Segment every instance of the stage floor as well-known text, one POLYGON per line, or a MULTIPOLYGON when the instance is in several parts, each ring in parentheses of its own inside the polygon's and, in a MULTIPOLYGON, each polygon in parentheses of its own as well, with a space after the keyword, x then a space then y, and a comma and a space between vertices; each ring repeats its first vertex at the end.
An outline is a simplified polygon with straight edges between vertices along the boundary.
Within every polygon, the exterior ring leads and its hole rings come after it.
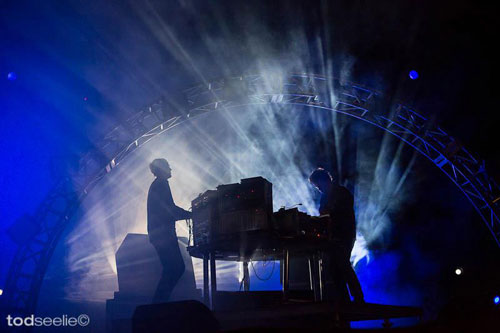
POLYGON ((344 304, 340 306, 336 306, 330 303, 296 302, 291 301, 289 303, 254 309, 249 309, 233 311, 215 311, 214 314, 220 325, 222 330, 226 331, 264 328, 266 329, 275 328, 299 330, 306 329, 313 330, 320 330, 347 327, 349 322, 353 321, 376 320, 385 320, 386 325, 390 325, 390 319, 410 317, 422 317, 422 310, 416 307, 383 305, 371 303, 359 304, 344 304))

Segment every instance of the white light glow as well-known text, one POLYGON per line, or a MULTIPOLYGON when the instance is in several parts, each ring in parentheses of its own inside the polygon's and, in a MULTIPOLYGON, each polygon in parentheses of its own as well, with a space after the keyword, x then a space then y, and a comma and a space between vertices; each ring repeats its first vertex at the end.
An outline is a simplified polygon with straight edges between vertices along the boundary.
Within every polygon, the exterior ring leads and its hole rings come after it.
MULTIPOLYGON (((176 205, 189 209, 191 200, 204 191, 248 177, 263 176, 273 183, 274 210, 302 203, 299 210, 317 216, 318 194, 306 180, 319 161, 332 161, 332 170, 341 183, 354 191, 358 234, 351 258, 354 265, 364 258, 368 258, 370 243, 385 240, 391 228, 391 216, 405 200, 408 189, 407 178, 414 159, 408 164, 401 161, 402 144, 388 134, 380 140, 380 130, 344 116, 319 109, 304 109, 275 103, 224 110, 221 104, 213 114, 200 116, 159 135, 129 156, 116 167, 112 163, 108 174, 96 186, 82 204, 80 214, 74 217, 75 224, 64 243, 69 276, 65 286, 67 297, 74 300, 102 301, 113 296, 113 292, 117 290, 115 253, 127 233, 146 233, 146 202, 148 187, 154 179, 147 166, 153 158, 167 157, 172 168, 171 188, 176 205)), ((134 92, 143 84, 157 92, 166 90, 160 84, 169 73, 165 66, 163 53, 168 53, 173 66, 178 66, 191 74, 190 80, 208 84, 207 77, 230 76, 248 71, 265 76, 260 92, 270 93, 282 85, 284 73, 320 73, 337 76, 342 81, 353 81, 350 72, 356 60, 348 55, 336 56, 326 53, 325 41, 318 39, 314 50, 305 32, 298 27, 293 33, 293 42, 279 53, 275 48, 276 40, 257 30, 258 24, 248 24, 257 29, 255 35, 236 36, 220 22, 221 35, 216 39, 199 30, 206 51, 198 52, 175 32, 150 3, 138 5, 131 2, 145 28, 147 37, 134 39, 134 34, 127 35, 123 43, 109 50, 109 54, 116 55, 116 68, 140 78, 141 82, 122 80, 121 85, 111 90, 121 92, 112 94, 102 74, 92 81, 96 89, 119 109, 129 110, 129 105, 123 105, 122 95, 134 92), (159 60, 154 80, 150 72, 142 72, 144 65, 130 48, 132 44, 144 54, 157 54, 159 60), (147 44, 146 40, 154 39, 155 43, 147 44)), ((228 262, 218 264, 218 288, 238 290, 242 273, 239 264, 228 262)), ((197 283, 201 286, 201 261, 194 260, 197 283)), ((188 230, 184 222, 177 222, 178 236, 187 236, 188 230)), ((335 105, 336 92, 328 88, 329 104, 335 105)), ((182 88, 174 85, 168 89, 179 93, 182 88)), ((184 111, 187 105, 178 105, 184 111)))
MULTIPOLYGON (((116 277, 115 253, 128 232, 146 233, 146 201, 148 188, 154 178, 147 167, 153 158, 164 157, 168 159, 172 168, 171 188, 176 204, 187 209, 198 194, 219 185, 237 182, 242 178, 263 176, 273 183, 274 210, 302 203, 299 209, 311 215, 317 215, 318 192, 308 183, 307 176, 316 166, 311 158, 311 147, 299 139, 308 132, 302 123, 309 117, 315 121, 319 136, 325 135, 320 131, 331 127, 331 114, 317 114, 314 110, 304 116, 304 111, 285 109, 279 105, 265 105, 231 110, 222 110, 211 115, 197 118, 155 138, 124 161, 103 179, 89 195, 82 206, 82 215, 78 216, 79 222, 68 238, 69 253, 67 259, 71 274, 70 283, 67 287, 68 298, 102 300, 112 297, 113 292, 117 290, 116 277)), ((390 228, 391 221, 387 211, 396 207, 403 200, 401 192, 406 175, 399 166, 399 155, 390 156, 389 139, 366 146, 363 141, 354 144, 345 142, 343 136, 334 141, 341 146, 340 158, 353 158, 349 153, 356 151, 357 164, 356 177, 349 179, 355 186, 355 207, 358 225, 358 238, 353 249, 351 261, 355 265, 369 255, 368 242, 382 238, 390 228)), ((222 290, 237 290, 242 277, 241 264, 221 261, 218 265, 218 286, 222 290)), ((194 263, 198 287, 202 286, 201 261, 196 259, 194 263)), ((184 222, 177 222, 177 232, 179 236, 187 236, 188 230, 184 222)), ((334 118, 340 131, 344 125, 338 118, 334 118)))

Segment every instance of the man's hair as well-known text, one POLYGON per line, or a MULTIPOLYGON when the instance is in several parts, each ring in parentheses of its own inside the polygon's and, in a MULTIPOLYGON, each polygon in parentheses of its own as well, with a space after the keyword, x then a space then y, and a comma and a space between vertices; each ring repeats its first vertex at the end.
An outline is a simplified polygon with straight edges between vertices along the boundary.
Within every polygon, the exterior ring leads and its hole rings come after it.
POLYGON ((333 182, 333 178, 329 172, 324 169, 320 167, 313 171, 309 177, 309 180, 312 184, 316 185, 322 182, 333 182))
POLYGON ((152 173, 156 176, 163 171, 164 171, 170 168, 169 164, 166 159, 162 158, 160 158, 152 161, 149 166, 152 173))

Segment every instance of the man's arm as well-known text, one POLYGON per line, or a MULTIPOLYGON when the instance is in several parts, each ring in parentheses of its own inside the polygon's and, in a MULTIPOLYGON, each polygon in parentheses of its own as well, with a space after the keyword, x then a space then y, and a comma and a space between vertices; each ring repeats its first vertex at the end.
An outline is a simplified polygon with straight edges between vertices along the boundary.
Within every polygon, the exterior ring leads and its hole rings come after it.
POLYGON ((187 219, 191 218, 192 213, 189 211, 183 209, 183 208, 176 206, 174 206, 175 213, 174 215, 176 216, 176 220, 187 219))
POLYGON ((171 192, 170 187, 168 183, 166 183, 163 190, 164 190, 164 194, 163 196, 165 204, 164 207, 171 219, 177 221, 177 220, 186 219, 191 217, 191 212, 187 211, 182 208, 175 205, 171 192))

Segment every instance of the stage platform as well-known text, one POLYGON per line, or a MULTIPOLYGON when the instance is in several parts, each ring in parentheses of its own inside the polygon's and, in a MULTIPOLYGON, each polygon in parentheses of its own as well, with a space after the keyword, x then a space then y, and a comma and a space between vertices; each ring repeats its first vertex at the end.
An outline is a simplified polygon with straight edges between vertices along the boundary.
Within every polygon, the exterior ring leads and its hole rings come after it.
POLYGON ((353 321, 376 320, 384 320, 385 327, 390 327, 390 319, 410 317, 416 317, 420 318, 422 315, 422 310, 416 307, 383 305, 371 303, 359 304, 343 304, 339 306, 324 302, 320 303, 314 302, 296 302, 290 301, 289 303, 252 309, 219 311, 214 312, 215 317, 219 323, 222 331, 227 331, 250 330, 262 328, 269 329, 291 329, 295 331, 307 330, 314 331, 320 331, 337 328, 347 328, 349 322, 353 321))

